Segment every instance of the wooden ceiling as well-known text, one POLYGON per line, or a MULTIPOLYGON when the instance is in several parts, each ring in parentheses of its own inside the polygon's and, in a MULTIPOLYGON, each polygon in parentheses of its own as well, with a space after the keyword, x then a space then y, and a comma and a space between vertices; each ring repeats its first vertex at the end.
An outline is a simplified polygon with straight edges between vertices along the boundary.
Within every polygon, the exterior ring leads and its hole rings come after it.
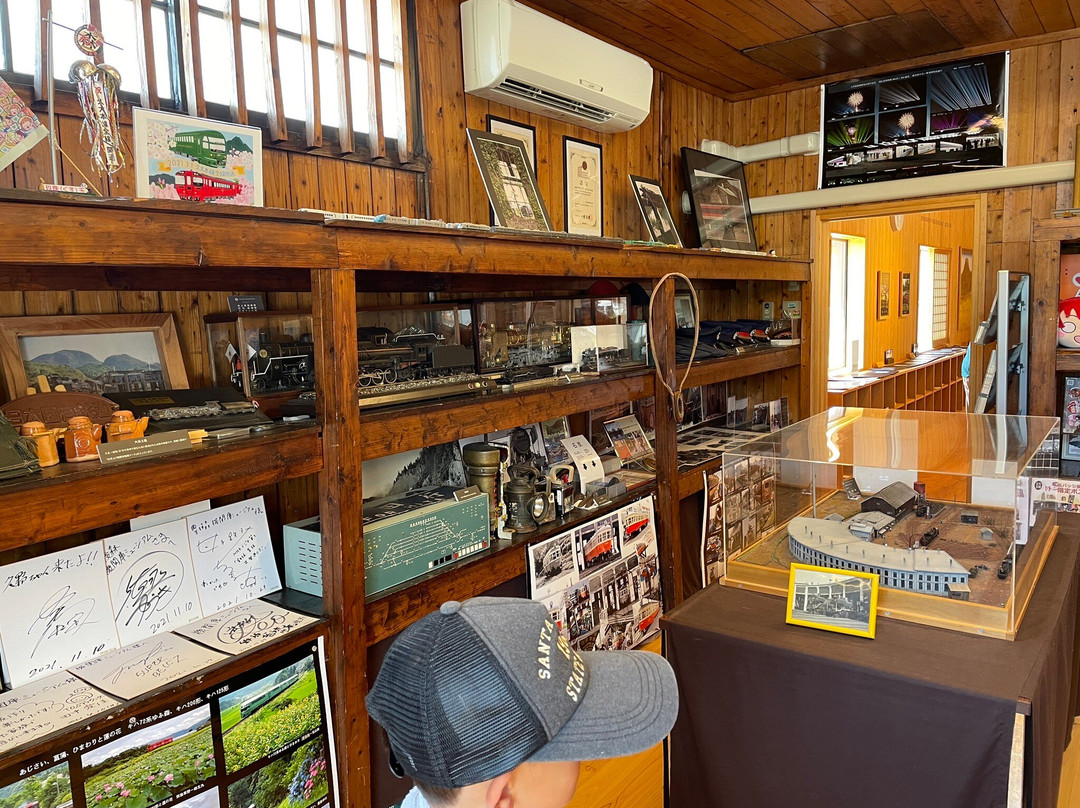
POLYGON ((945 54, 954 55, 1007 47, 1018 40, 1066 31, 1080 26, 1080 0, 528 0, 533 5, 644 56, 657 67, 729 99, 749 97, 790 85, 828 77, 882 73, 896 63, 945 54))

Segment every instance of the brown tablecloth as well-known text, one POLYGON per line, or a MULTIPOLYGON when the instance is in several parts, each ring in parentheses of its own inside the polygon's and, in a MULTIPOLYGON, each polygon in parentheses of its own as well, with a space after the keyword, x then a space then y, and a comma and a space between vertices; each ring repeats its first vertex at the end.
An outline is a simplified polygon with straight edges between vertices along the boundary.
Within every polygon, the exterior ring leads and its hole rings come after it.
POLYGON ((715 585, 688 599, 661 623, 668 631, 667 649, 680 683, 681 711, 670 741, 670 808, 840 808, 869 805, 878 808, 1000 808, 1005 805, 1014 715, 1030 700, 1025 777, 1032 808, 1055 808, 1062 756, 1072 719, 1080 517, 1061 515, 1060 532, 1015 642, 997 640, 881 618, 874 641, 784 624, 784 599, 715 585))

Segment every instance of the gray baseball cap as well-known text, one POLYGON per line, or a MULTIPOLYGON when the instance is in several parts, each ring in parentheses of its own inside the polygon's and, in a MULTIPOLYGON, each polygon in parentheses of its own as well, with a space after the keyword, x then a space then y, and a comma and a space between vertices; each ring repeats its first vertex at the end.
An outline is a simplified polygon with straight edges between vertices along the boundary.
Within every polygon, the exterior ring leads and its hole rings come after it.
POLYGON ((489 780, 527 761, 579 761, 621 756, 641 752, 662 740, 671 730, 678 712, 677 684, 669 663, 656 653, 631 651, 577 652, 563 639, 542 603, 524 599, 480 597, 460 603, 453 600, 405 629, 391 646, 366 701, 370 716, 385 729, 395 757, 406 774, 431 786, 455 788, 489 780))

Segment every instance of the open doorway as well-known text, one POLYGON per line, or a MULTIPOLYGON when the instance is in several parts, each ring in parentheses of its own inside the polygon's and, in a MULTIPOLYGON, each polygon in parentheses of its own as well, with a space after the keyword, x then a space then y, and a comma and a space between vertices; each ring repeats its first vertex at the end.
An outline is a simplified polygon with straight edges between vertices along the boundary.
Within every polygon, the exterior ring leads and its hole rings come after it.
POLYGON ((984 257, 986 203, 982 194, 848 207, 816 211, 813 248, 814 284, 810 340, 824 349, 811 352, 811 397, 814 411, 838 405, 955 411, 969 409, 961 374, 967 369, 964 357, 982 307, 984 257))

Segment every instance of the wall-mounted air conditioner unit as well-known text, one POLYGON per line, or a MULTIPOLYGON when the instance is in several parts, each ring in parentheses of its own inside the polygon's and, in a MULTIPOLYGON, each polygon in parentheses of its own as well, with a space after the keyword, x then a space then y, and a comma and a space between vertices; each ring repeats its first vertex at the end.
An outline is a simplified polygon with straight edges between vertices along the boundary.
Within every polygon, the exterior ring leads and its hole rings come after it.
POLYGON ((652 93, 653 71, 648 62, 512 0, 466 0, 461 6, 463 57, 465 90, 480 97, 603 132, 625 131, 639 126, 649 114, 652 93))

